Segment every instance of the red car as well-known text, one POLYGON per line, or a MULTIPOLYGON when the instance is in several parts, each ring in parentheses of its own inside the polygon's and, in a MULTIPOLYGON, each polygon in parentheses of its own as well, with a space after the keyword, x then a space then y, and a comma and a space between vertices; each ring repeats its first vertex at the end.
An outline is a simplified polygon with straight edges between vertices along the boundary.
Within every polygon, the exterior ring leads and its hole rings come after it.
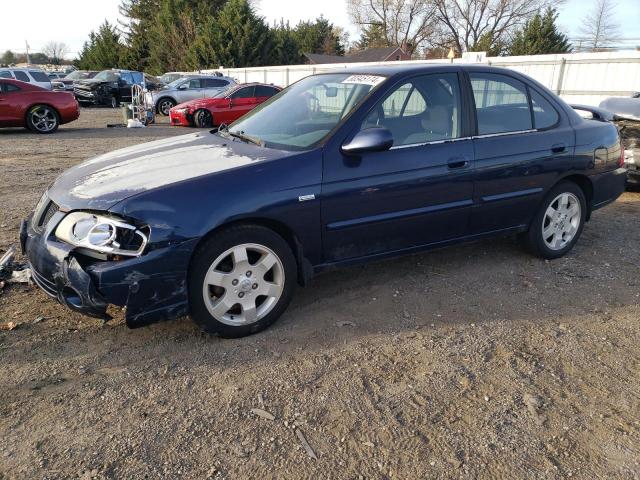
POLYGON ((72 122, 79 117, 79 108, 73 94, 61 91, 51 91, 25 82, 7 79, 0 79, 0 127, 25 127, 37 133, 47 134, 55 132, 61 124, 72 122))
POLYGON ((170 121, 172 125, 194 126, 203 128, 207 127, 218 126, 223 123, 228 124, 236 120, 254 108, 279 92, 281 88, 277 86, 259 83, 247 83, 238 85, 211 98, 201 98, 180 104, 170 109, 170 121))

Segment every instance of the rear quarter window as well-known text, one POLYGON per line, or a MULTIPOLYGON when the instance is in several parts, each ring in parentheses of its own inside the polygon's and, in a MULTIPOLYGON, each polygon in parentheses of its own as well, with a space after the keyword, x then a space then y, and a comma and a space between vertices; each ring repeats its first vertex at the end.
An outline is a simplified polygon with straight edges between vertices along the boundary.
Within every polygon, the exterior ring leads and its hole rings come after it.
POLYGON ((21 71, 14 71, 15 78, 18 80, 26 82, 30 82, 30 78, 29 77, 25 72, 21 71))
POLYGON ((44 73, 40 71, 29 71, 29 73, 33 79, 37 82, 49 82, 50 78, 44 73))
POLYGON ((534 128, 539 129, 547 129, 556 125, 560 119, 557 111, 544 97, 534 90, 530 88, 531 101, 532 103, 534 118, 534 128))

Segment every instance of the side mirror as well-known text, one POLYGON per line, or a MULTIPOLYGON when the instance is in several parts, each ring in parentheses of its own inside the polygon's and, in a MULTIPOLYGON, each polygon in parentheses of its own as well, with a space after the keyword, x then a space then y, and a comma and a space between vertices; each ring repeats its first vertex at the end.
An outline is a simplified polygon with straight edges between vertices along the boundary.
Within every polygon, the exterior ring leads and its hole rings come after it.
POLYGON ((188 89, 188 84, 183 84, 178 87, 178 90, 184 90, 188 89))
POLYGON ((389 150, 393 144, 393 135, 389 129, 382 127, 374 127, 363 130, 356 134, 354 138, 349 142, 342 145, 341 150, 346 155, 355 155, 367 152, 377 152, 389 150))

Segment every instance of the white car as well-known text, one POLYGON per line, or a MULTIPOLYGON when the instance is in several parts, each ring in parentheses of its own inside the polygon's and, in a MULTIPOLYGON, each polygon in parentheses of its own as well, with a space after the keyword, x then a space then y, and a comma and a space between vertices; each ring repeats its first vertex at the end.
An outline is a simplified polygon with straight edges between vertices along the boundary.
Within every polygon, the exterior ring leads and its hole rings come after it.
POLYGON ((212 97, 226 90, 232 86, 236 85, 236 81, 230 77, 202 75, 179 78, 162 89, 147 93, 147 99, 148 103, 154 105, 157 112, 168 117, 171 108, 178 104, 193 100, 200 98, 207 98, 212 97))
POLYGON ((33 84, 52 91, 52 84, 48 75, 40 69, 34 68, 21 68, 5 67, 0 69, 0 78, 5 78, 17 80, 33 84))

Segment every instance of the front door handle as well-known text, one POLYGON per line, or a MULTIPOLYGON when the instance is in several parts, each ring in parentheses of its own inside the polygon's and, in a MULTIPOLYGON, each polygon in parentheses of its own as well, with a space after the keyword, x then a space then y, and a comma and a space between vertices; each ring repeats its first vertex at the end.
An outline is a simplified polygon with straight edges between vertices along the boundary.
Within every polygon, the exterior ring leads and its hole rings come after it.
POLYGON ((559 143, 552 145, 551 150, 554 153, 564 153, 567 149, 567 147, 565 143, 559 143))
POLYGON ((458 169, 467 167, 469 164, 469 160, 465 157, 453 157, 448 160, 447 164, 449 169, 458 169))

